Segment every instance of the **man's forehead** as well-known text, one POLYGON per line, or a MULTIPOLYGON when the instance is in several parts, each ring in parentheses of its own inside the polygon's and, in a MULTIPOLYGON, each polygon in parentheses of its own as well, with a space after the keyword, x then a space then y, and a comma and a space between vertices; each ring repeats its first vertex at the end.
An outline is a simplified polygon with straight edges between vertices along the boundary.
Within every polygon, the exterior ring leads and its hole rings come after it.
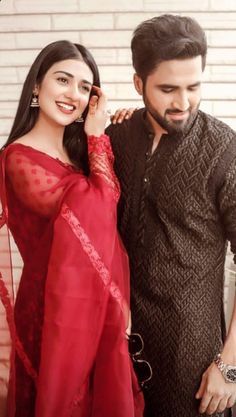
POLYGON ((168 75, 174 75, 180 73, 202 72, 202 58, 199 54, 199 56, 191 58, 181 59, 176 59, 163 61, 157 65, 157 66, 154 70, 151 75, 157 75, 161 76, 168 75))
POLYGON ((202 77, 202 60, 201 56, 191 58, 170 60, 161 62, 156 68, 148 77, 149 81, 159 85, 165 84, 170 85, 182 85, 183 83, 188 85, 197 83, 201 81, 202 77))

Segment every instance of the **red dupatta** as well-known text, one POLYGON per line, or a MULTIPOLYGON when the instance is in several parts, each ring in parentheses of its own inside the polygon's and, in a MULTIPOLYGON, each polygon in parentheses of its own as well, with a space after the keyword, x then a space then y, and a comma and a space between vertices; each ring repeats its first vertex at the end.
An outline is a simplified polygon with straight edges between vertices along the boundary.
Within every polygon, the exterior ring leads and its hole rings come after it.
POLYGON ((0 342, 1 346, 0 355, 0 386, 1 408, 2 413, 6 412, 5 406, 6 402, 2 400, 7 397, 10 374, 10 363, 12 363, 11 372, 14 376, 14 363, 15 339, 13 336, 15 333, 15 325, 12 312, 14 303, 14 288, 11 257, 10 240, 9 230, 7 226, 7 209, 5 185, 5 171, 1 165, 0 186, 0 197, 1 195, 0 206, 1 210, 0 219, 0 298, 2 302, 0 305, 0 342), (9 348, 12 342, 12 349, 9 348))
MULTIPOLYGON (((19 195, 20 186, 12 182, 13 190, 30 211, 41 215, 49 220, 49 224, 53 224, 44 295, 43 323, 40 348, 40 369, 35 369, 32 359, 24 347, 24 342, 18 336, 13 319, 13 309, 12 304, 6 308, 8 321, 12 326, 13 353, 15 349, 30 376, 35 382, 37 392, 35 410, 35 417, 70 417, 74 416, 119 417, 127 417, 142 416, 143 402, 129 358, 125 330, 128 324, 129 306, 129 274, 127 257, 116 230, 116 204, 119 193, 118 185, 112 169, 113 157, 108 138, 104 135, 99 140, 91 136, 88 141, 91 174, 88 178, 73 170, 59 178, 50 167, 58 162, 40 152, 31 150, 17 144, 9 146, 2 158, 2 167, 5 168, 5 161, 10 162, 7 172, 11 180, 10 173, 15 162, 19 162, 30 193, 25 193, 23 198, 19 195), (27 174, 27 167, 31 169, 31 173, 44 171, 39 179, 27 174), (37 160, 43 158, 47 169, 37 160), (38 188, 35 192, 35 184, 38 188)), ((7 221, 7 209, 4 174, 2 178, 1 196, 7 221)), ((6 294, 6 280, 4 274, 1 280, 1 297, 4 305, 9 298, 6 294)), ((9 417, 14 416, 14 406, 9 407, 9 417)), ((14 389, 10 397, 13 403, 14 389)), ((25 246, 22 245, 23 259, 25 246)))

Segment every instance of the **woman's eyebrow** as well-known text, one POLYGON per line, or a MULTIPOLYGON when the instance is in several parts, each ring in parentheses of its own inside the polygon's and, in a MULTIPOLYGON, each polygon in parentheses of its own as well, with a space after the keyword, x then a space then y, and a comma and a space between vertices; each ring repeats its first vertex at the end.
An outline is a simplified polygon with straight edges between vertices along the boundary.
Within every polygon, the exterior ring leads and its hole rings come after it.
POLYGON ((71 78, 75 77, 71 74, 65 71, 61 70, 60 71, 56 71, 52 74, 61 73, 62 73, 66 75, 71 78))
MULTIPOLYGON (((68 71, 58 70, 60 71, 56 71, 52 74, 62 73, 66 75, 71 78, 74 78, 74 75, 70 73, 66 72, 68 71)), ((83 81, 81 82, 88 84, 92 86, 92 83, 89 81, 84 79, 80 81, 83 81)))

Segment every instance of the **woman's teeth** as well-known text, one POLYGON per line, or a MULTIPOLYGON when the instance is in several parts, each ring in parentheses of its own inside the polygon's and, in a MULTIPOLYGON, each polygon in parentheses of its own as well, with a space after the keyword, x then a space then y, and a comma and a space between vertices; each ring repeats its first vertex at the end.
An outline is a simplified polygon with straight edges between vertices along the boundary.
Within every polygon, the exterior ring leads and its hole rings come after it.
POLYGON ((67 110, 70 110, 71 111, 75 109, 76 108, 72 105, 67 104, 63 103, 58 103, 57 101, 57 104, 58 106, 63 108, 67 110))

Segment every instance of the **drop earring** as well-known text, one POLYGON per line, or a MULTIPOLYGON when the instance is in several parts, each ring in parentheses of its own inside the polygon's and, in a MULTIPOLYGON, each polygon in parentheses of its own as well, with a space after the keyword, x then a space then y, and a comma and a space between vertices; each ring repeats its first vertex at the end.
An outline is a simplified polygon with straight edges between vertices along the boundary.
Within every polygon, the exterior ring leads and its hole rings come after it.
POLYGON ((84 120, 82 116, 82 115, 78 117, 75 121, 75 123, 80 123, 84 122, 84 120))
POLYGON ((37 108, 35 107, 39 107, 38 94, 37 96, 34 92, 32 98, 30 105, 30 107, 37 108))

